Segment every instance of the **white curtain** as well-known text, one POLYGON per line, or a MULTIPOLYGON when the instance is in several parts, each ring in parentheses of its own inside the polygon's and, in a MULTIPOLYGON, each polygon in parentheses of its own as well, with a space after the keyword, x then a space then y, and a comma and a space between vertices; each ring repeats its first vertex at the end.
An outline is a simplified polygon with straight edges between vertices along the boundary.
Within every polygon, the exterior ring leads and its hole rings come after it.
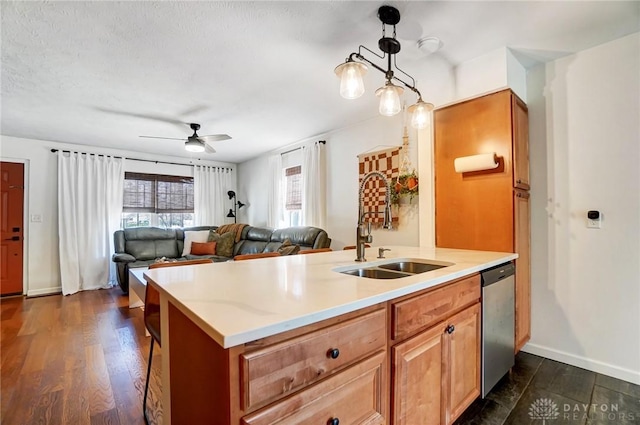
POLYGON ((269 157, 269 162, 268 166, 269 170, 267 191, 268 191, 268 209, 267 226, 274 228, 278 228, 283 220, 283 182, 282 159, 280 154, 276 154, 269 157))
POLYGON ((302 151, 303 155, 302 172, 303 179, 302 214, 302 224, 308 226, 313 226, 325 228, 326 222, 326 173, 325 144, 321 142, 316 142, 312 145, 303 147, 302 151))
POLYGON ((92 155, 72 152, 67 155, 58 150, 58 222, 60 267, 62 291, 65 296, 84 290, 112 287, 116 280, 116 271, 110 257, 114 251, 113 242, 113 234, 120 226, 123 199, 124 171, 123 159, 106 156, 92 155))
POLYGON ((195 166, 194 173, 194 219, 195 225, 220 225, 224 224, 227 211, 231 203, 228 198, 227 192, 233 189, 233 182, 232 169, 223 167, 195 166))

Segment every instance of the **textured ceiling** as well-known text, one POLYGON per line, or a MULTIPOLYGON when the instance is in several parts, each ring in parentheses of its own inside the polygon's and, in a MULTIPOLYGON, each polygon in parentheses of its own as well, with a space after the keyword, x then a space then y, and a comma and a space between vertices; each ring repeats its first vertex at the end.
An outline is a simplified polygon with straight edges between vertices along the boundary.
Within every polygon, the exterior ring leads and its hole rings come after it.
POLYGON ((382 26, 376 16, 378 6, 389 3, 401 9, 402 18, 396 29, 403 48, 397 57, 399 66, 415 77, 425 100, 437 101, 438 86, 449 77, 455 65, 507 45, 528 61, 557 58, 640 30, 640 3, 636 1, 568 2, 450 2, 170 2, 63 2, 1 1, 2 116, 0 132, 5 135, 188 157, 180 141, 143 139, 140 135, 182 138, 191 134, 186 122, 201 123, 200 135, 227 133, 234 139, 212 143, 217 152, 204 158, 238 163, 287 144, 374 117, 378 107, 373 91, 383 83, 382 74, 371 70, 367 77, 367 93, 356 101, 341 99, 333 69, 361 44, 375 50, 382 26), (437 35, 445 44, 441 52, 427 57, 415 46, 418 38, 437 35))

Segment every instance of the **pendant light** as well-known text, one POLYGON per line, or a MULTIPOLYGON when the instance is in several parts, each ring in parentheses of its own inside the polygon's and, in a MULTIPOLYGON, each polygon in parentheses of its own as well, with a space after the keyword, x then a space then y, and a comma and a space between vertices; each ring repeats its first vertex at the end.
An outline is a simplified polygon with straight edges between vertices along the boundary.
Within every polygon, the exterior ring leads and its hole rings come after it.
POLYGON ((348 62, 342 64, 335 68, 335 72, 341 80, 340 85, 340 95, 346 99, 355 99, 360 97, 364 92, 363 76, 367 73, 367 69, 365 65, 354 61, 348 62))
POLYGON ((340 95, 347 99, 356 99, 364 93, 363 77, 368 69, 366 64, 385 74, 385 85, 374 92, 380 98, 379 113, 385 116, 394 116, 402 110, 400 97, 405 89, 399 85, 393 83, 396 82, 413 91, 418 97, 417 103, 408 108, 412 115, 411 123, 414 128, 421 129, 429 125, 430 121, 430 114, 434 107, 431 103, 424 102, 413 77, 396 66, 396 55, 401 49, 400 43, 396 38, 396 25, 400 20, 400 12, 392 6, 381 6, 378 10, 378 17, 383 24, 382 35, 378 43, 379 48, 383 53, 382 57, 361 44, 357 52, 351 53, 344 63, 337 66, 334 71, 340 79, 340 95), (386 59, 386 69, 374 63, 362 55, 363 49, 381 59, 386 59), (392 37, 386 37, 386 25, 394 27, 392 37), (407 82, 395 75, 394 69, 409 79, 411 83, 407 82))

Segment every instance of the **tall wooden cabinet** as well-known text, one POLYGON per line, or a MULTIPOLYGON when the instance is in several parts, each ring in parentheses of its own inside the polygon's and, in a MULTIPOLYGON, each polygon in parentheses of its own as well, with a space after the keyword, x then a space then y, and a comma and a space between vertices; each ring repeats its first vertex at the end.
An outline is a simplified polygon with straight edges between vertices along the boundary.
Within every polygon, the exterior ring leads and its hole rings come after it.
POLYGON ((516 262, 516 351, 520 349, 530 338, 530 239, 529 206, 528 114, 526 105, 510 89, 498 92, 441 108, 434 112, 435 204, 436 246, 441 247, 510 252, 517 252, 520 256, 516 262), (456 173, 453 162, 457 158, 495 152, 499 167, 489 170, 461 173, 456 173))

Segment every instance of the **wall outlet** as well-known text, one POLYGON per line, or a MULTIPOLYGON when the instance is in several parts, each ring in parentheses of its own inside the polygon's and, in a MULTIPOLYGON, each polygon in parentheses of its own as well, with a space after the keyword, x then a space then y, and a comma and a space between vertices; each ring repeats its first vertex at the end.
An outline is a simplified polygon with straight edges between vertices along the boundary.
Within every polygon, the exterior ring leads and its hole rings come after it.
POLYGON ((30 221, 32 222, 36 222, 41 223, 42 221, 42 215, 40 214, 31 214, 30 217, 30 221))

